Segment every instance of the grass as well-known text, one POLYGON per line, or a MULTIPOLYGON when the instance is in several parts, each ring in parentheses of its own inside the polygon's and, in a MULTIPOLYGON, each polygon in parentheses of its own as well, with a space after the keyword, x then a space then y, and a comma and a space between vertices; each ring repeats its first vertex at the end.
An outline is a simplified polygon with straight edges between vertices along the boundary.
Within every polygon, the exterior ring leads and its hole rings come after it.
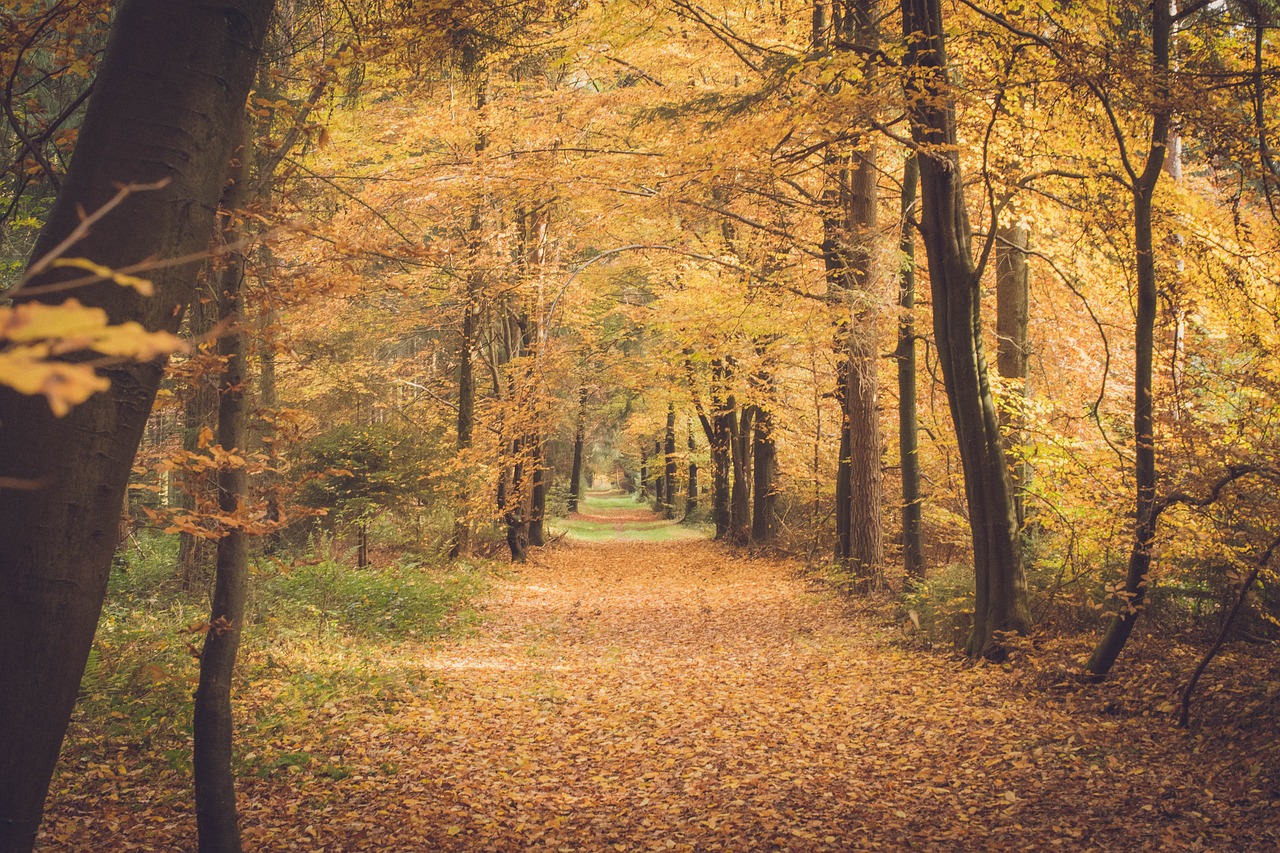
MULTIPOLYGON (((306 728, 311 715, 349 713, 372 707, 383 710, 440 693, 441 686, 412 662, 417 659, 411 648, 423 647, 440 637, 470 630, 478 620, 472 603, 487 589, 488 572, 469 565, 424 565, 405 559, 391 566, 360 571, 327 558, 294 563, 260 561, 252 571, 250 608, 236 674, 237 739, 257 746, 237 759, 240 771, 261 775, 305 771, 337 779, 346 771, 290 746, 290 733, 306 728)), ((62 783, 74 789, 94 773, 118 772, 120 766, 160 768, 163 773, 189 774, 192 694, 198 677, 198 652, 209 607, 203 594, 182 591, 176 577, 176 537, 144 534, 122 551, 113 570, 106 604, 81 686, 80 697, 62 761, 73 771, 62 783)))
POLYGON ((610 542, 658 543, 709 538, 711 529, 705 525, 686 525, 677 520, 665 520, 650 511, 646 504, 637 502, 633 496, 617 493, 588 493, 581 503, 578 516, 553 520, 548 527, 555 533, 564 535, 571 541, 594 543, 610 542))

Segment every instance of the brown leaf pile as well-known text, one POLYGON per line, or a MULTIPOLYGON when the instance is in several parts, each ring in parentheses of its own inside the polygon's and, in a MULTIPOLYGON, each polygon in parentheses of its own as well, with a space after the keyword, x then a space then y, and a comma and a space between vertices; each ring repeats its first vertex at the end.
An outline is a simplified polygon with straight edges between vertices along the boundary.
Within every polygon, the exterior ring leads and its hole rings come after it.
MULTIPOLYGON (((346 778, 288 772, 241 780, 240 791, 246 847, 265 850, 620 850, 1280 850, 1280 791, 1270 777, 1216 741, 1178 731, 1164 717, 1076 699, 1079 690, 1027 692, 1019 672, 896 647, 893 634, 806 585, 789 562, 742 558, 706 541, 657 545, 570 545, 542 553, 497 588, 477 635, 428 646, 387 647, 387 667, 412 666, 437 688, 415 699, 380 705, 350 697, 316 709, 307 731, 290 732, 288 741, 350 769, 346 778)), ((121 803, 97 802, 111 816, 58 825, 59 803, 53 803, 52 850, 194 849, 190 810, 156 814, 143 773, 121 803)))

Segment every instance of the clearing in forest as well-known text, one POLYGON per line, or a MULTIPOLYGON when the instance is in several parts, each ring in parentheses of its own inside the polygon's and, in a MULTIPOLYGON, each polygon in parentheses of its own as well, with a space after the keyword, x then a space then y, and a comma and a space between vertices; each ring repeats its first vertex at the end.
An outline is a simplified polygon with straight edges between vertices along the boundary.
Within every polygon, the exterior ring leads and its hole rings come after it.
MULTIPOLYGON (((271 735, 295 754, 321 758, 263 776, 242 773, 240 792, 246 844, 262 850, 725 850, 1273 850, 1280 845, 1276 792, 1262 789, 1242 750, 1179 731, 1145 707, 1107 699, 1106 689, 1027 689, 1027 667, 1000 668, 901 645, 899 629, 876 622, 802 577, 793 562, 740 557, 703 538, 659 542, 565 542, 538 552, 496 584, 474 633, 429 644, 386 645, 384 671, 415 670, 417 687, 385 698, 337 694, 297 725, 271 735)), ((174 849, 193 838, 190 815, 157 809, 145 773, 125 774, 107 796, 85 798, 79 819, 55 798, 50 830, 60 849, 174 849)), ((577 525, 615 526, 626 504, 614 500, 586 505, 577 525)), ((246 735, 241 751, 267 751, 260 729, 246 735)), ((273 688, 252 683, 242 701, 253 706, 273 688)))

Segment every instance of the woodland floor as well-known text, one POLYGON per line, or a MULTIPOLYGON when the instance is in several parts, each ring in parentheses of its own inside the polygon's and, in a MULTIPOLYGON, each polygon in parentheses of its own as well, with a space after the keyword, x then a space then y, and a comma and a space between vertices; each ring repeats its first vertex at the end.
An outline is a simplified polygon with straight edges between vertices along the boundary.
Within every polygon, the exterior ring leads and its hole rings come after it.
MULTIPOLYGON (((387 671, 416 670, 420 686, 381 702, 340 693, 312 710, 301 730, 275 734, 274 749, 318 757, 342 773, 317 772, 317 763, 265 775, 242 774, 240 793, 246 847, 267 850, 964 850, 1280 850, 1280 802, 1272 731, 1263 735, 1184 732, 1151 705, 1168 699, 1126 699, 1127 687, 1080 689, 1020 666, 972 665, 955 656, 903 646, 900 628, 848 606, 801 576, 792 562, 738 557, 702 538, 653 543, 571 541, 543 550, 494 586, 478 628, 468 636, 385 648, 387 671)), ((177 779, 157 783, 146 767, 123 766, 95 782, 63 775, 50 804, 44 850, 191 849, 194 821, 177 779)), ((655 517, 600 503, 578 520, 607 527, 625 522, 662 527, 655 517)), ((241 702, 264 702, 271 686, 250 684, 241 702)), ((273 749, 266 735, 249 734, 240 750, 273 749)))

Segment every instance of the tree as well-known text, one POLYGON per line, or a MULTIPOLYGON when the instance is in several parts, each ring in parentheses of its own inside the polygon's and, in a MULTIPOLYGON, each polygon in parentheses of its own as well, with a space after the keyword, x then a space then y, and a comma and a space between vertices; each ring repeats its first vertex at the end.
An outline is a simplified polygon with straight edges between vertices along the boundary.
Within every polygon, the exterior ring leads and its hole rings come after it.
MULTIPOLYGON (((105 282, 76 290, 77 299, 105 309, 113 321, 138 320, 148 329, 174 330, 192 296, 200 256, 213 232, 216 207, 270 13, 270 0, 231 0, 203 4, 126 0, 118 11, 68 174, 34 251, 37 260, 55 251, 76 229, 82 213, 105 205, 120 184, 165 181, 163 188, 133 195, 73 247, 75 253, 111 269, 126 269, 149 258, 177 260, 153 272, 154 299, 105 282)), ((0 506, 8 522, 0 540, 0 850, 28 850, 33 845, 44 800, 93 637, 118 533, 118 516, 134 455, 159 383, 161 366, 155 362, 106 367, 112 387, 59 419, 41 399, 0 390, 0 475, 34 486, 0 491, 0 506)), ((35 279, 18 301, 59 299, 63 296, 32 296, 38 287, 68 280, 75 273, 58 267, 35 279)))
POLYGON ((949 87, 945 32, 940 0, 904 0, 901 4, 907 49, 904 64, 907 76, 909 111, 919 164, 921 199, 920 230, 926 250, 933 303, 935 340, 962 463, 974 554, 975 610, 967 651, 972 656, 999 656, 1002 652, 997 636, 1001 632, 1026 632, 1031 624, 1020 548, 1017 543, 1012 490, 990 384, 982 334, 980 278, 991 242, 975 262, 957 142, 954 99, 949 87))
POLYGON ((903 266, 900 275, 898 306, 900 310, 895 358, 897 365, 899 397, 899 443, 902 489, 901 525, 904 569, 909 579, 923 580, 926 570, 922 532, 922 501, 919 450, 916 378, 917 366, 915 320, 915 235, 912 221, 916 212, 918 177, 918 160, 912 155, 905 163, 902 184, 900 211, 901 220, 900 249, 903 266))

